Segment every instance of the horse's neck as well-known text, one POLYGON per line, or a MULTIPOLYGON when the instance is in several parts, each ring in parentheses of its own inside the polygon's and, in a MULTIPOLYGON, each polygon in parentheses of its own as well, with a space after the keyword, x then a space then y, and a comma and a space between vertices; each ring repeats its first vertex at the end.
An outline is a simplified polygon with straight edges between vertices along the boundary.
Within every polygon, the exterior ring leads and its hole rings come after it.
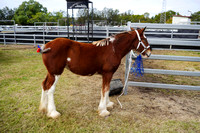
POLYGON ((121 37, 120 39, 119 37, 119 42, 117 42, 117 44, 113 47, 115 47, 116 55, 120 57, 121 58, 123 58, 127 53, 131 51, 132 47, 133 44, 132 44, 134 40, 134 38, 129 35, 128 37, 122 36, 121 37))

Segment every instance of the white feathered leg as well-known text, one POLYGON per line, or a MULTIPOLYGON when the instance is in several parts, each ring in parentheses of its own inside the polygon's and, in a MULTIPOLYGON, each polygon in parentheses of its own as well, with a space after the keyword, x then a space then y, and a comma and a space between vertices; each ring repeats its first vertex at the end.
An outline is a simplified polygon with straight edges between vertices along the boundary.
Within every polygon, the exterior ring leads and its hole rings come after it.
POLYGON ((100 103, 98 108, 99 114, 100 116, 104 117, 110 115, 110 113, 111 112, 107 111, 107 103, 109 92, 110 91, 106 91, 103 96, 103 91, 101 91, 101 98, 100 103))
POLYGON ((55 75, 55 79, 54 83, 48 91, 47 96, 48 94, 48 105, 47 116, 52 118, 56 118, 60 116, 60 113, 56 111, 56 107, 54 101, 54 93, 57 82, 60 76, 61 75, 55 75))
POLYGON ((48 100, 48 94, 47 96, 48 91, 46 90, 45 92, 43 88, 42 87, 42 92, 40 104, 39 109, 40 112, 46 113, 47 112, 48 100))

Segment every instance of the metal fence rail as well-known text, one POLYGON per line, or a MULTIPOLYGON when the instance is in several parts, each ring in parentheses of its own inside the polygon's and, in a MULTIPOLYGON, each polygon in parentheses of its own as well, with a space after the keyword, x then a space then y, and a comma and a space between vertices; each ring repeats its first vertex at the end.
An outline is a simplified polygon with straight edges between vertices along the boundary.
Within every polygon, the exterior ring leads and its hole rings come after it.
MULTIPOLYGON (((198 35, 196 39, 180 38, 173 38, 173 36, 169 37, 159 38, 149 38, 147 37, 150 44, 151 45, 172 45, 191 46, 189 47, 196 46, 200 47, 200 39, 198 39, 198 35)), ((127 94, 128 88, 128 86, 146 87, 153 88, 175 89, 188 90, 199 90, 200 92, 200 86, 181 85, 171 84, 154 83, 140 82, 128 81, 127 85, 125 88, 125 94, 127 94)), ((146 27, 151 30, 153 29, 156 30, 158 29, 164 32, 161 34, 165 34, 165 33, 169 34, 169 30, 171 32, 178 29, 195 30, 200 30, 200 26, 192 25, 173 25, 169 24, 165 25, 161 24, 145 24, 131 23, 129 22, 128 26, 131 27, 146 27)), ((144 68, 144 73, 153 74, 175 75, 182 76, 195 76, 200 77, 200 71, 188 71, 168 70, 159 69, 153 68, 155 69, 144 68)), ((200 57, 183 56, 163 55, 152 55, 146 59, 151 60, 163 60, 180 61, 199 62, 200 62, 200 57)), ((130 62, 129 61, 130 53, 129 53, 126 58, 126 67, 125 76, 127 79, 128 67, 130 62)), ((188 33, 191 35, 196 35, 200 33, 198 33, 192 34, 194 33, 188 33)), ((154 32, 150 34, 158 34, 158 32, 154 32)), ((186 32, 185 35, 187 35, 186 32)), ((135 59, 135 58, 136 57, 132 58, 135 59)))
MULTIPOLYGON (((127 28, 125 27, 120 27, 98 26, 94 27, 92 33, 88 33, 90 34, 88 35, 87 26, 74 26, 74 29, 71 25, 69 28, 69 35, 68 32, 68 28, 65 26, 0 26, 3 30, 0 34, 0 43, 5 44, 3 45, 10 44, 25 44, 29 45, 42 44, 46 43, 56 38, 61 37, 67 38, 82 42, 88 42, 88 36, 91 38, 93 37, 96 40, 102 39, 107 37, 113 34, 116 34, 127 30, 127 28)), ((91 39, 90 43, 93 40, 91 39)))
POLYGON ((152 55, 148 58, 146 59, 159 60, 165 60, 180 61, 189 61, 196 62, 200 62, 200 57, 186 56, 180 56, 166 55, 152 55))
POLYGON ((193 49, 197 49, 200 50, 200 25, 183 25, 165 24, 160 24, 142 23, 134 23, 128 22, 127 26, 136 28, 141 27, 139 28, 147 27, 145 34, 147 36, 149 43, 153 46, 159 46, 157 47, 164 46, 170 46, 167 48, 172 49, 176 49, 176 48, 181 46, 190 47, 196 47, 193 49))
MULTIPOLYGON (((200 86, 196 86, 182 85, 168 84, 154 83, 141 82, 137 82, 129 81, 128 84, 130 86, 143 87, 156 88, 171 89, 186 90, 191 90, 200 91, 200 86)), ((124 93, 127 94, 127 93, 128 92, 124 93)))
MULTIPOLYGON (((69 35, 67 26, 14 26, 16 25, 10 26, 0 26, 3 30, 0 34, 0 43, 5 44, 3 45, 10 44, 24 44, 29 45, 44 44, 56 38, 61 37, 72 39, 82 42, 88 42, 88 37, 92 37, 97 40, 105 38, 113 34, 116 34, 130 29, 130 27, 136 28, 141 27, 139 28, 147 27, 147 30, 145 30, 145 35, 147 36, 149 44, 158 48, 163 48, 169 47, 166 49, 174 49, 177 47, 186 47, 189 49, 200 50, 200 25, 183 25, 161 24, 137 23, 128 22, 126 27, 121 27, 97 26, 93 27, 92 35, 84 29, 88 29, 87 26, 79 26, 69 27, 69 35)), ((154 83, 138 82, 128 81, 128 85, 159 88, 178 89, 200 90, 200 86, 190 86, 180 85, 162 84, 154 83)), ((186 71, 167 70, 157 69, 149 69, 145 68, 143 72, 148 73, 173 75, 190 76, 200 76, 200 72, 186 71)), ((164 60, 185 61, 200 62, 200 57, 177 56, 167 55, 153 55, 147 59, 158 60, 164 60)), ((127 59, 126 68, 126 75, 127 73, 127 65, 128 61, 127 59)), ((127 86, 125 91, 125 95, 127 92, 127 86)))
MULTIPOLYGON (((82 42, 88 42, 88 37, 90 38, 94 37, 94 41, 102 39, 107 37, 113 34, 116 34, 125 31, 131 27, 135 28, 139 27, 143 27, 147 26, 147 30, 145 32, 149 42, 154 48, 163 48, 167 49, 171 48, 175 49, 183 46, 187 48, 188 47, 194 47, 191 49, 200 50, 200 41, 199 36, 200 32, 200 25, 183 25, 161 24, 152 24, 136 23, 132 23, 128 22, 127 25, 129 26, 120 27, 98 26, 93 26, 93 32, 88 35, 87 26, 79 26, 69 27, 69 35, 67 30, 68 30, 67 26, 0 26, 4 30, 0 34, 0 43, 7 44, 29 44, 33 45, 38 44, 43 44, 54 39, 58 37, 63 37, 71 39, 82 42)), ((93 41, 93 39, 91 39, 90 42, 93 41)))
POLYGON ((171 70, 156 69, 146 69, 148 68, 144 69, 144 73, 153 74, 160 74, 171 75, 186 76, 199 76, 200 78, 200 72, 189 71, 185 71, 171 70))

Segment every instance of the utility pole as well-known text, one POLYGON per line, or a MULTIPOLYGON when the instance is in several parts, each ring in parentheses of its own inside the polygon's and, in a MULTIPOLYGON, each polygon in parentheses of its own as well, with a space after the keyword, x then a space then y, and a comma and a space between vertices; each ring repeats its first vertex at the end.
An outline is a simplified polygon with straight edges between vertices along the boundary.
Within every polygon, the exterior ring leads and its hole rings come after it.
POLYGON ((166 23, 166 0, 163 0, 162 7, 162 9, 160 19, 160 23, 166 23))

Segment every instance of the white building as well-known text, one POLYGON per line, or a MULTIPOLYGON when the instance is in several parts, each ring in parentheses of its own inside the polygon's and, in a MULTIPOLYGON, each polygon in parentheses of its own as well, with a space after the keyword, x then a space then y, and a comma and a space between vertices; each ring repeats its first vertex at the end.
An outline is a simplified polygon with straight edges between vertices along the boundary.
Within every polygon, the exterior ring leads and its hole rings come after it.
POLYGON ((176 15, 174 16, 173 16, 172 20, 172 24, 190 24, 191 22, 191 17, 190 16, 186 16, 176 15))

